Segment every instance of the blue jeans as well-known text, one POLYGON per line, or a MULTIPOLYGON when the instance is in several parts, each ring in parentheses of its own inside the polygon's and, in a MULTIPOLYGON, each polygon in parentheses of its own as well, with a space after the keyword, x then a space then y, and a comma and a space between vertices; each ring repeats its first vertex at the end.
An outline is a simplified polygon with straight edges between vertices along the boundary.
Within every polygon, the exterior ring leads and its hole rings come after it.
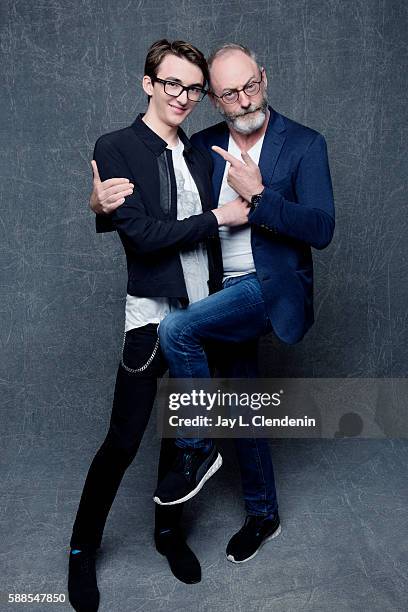
POLYGON ((271 325, 266 310, 260 285, 255 272, 244 276, 226 278, 222 290, 190 305, 185 309, 181 309, 167 315, 161 322, 159 328, 160 345, 169 365, 169 375, 173 378, 210 378, 210 372, 207 357, 203 345, 207 341, 242 343, 259 337, 271 331, 271 325))
MULTIPOLYGON (((217 342, 220 360, 219 367, 222 376, 237 378, 253 378, 258 376, 257 361, 257 351, 258 339, 272 330, 267 314, 261 288, 255 272, 243 276, 226 278, 222 290, 210 296, 192 304, 188 308, 170 313, 160 324, 159 333, 161 348, 169 365, 169 375, 174 378, 210 378, 210 369, 204 344, 208 342, 217 342)), ((270 515, 278 509, 272 461, 270 456, 268 440, 258 438, 234 439, 239 462, 247 514, 270 515)), ((184 448, 200 448, 210 450, 213 440, 194 438, 180 438, 176 440, 177 446, 184 448)))

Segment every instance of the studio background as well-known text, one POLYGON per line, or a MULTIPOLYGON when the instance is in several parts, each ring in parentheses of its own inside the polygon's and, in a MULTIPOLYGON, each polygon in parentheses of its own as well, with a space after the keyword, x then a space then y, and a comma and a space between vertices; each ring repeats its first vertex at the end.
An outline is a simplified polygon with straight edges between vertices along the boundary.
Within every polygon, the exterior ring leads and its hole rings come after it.
MULTIPOLYGON (((279 345, 270 337, 263 340, 260 352, 262 374, 267 377, 405 377, 408 340, 407 228, 407 4, 402 0, 337 1, 321 0, 199 2, 59 1, 30 2, 1 0, 1 214, 0 374, 2 467, 2 524, 10 547, 1 590, 48 587, 49 592, 65 592, 65 551, 87 467, 106 432, 123 334, 126 270, 123 249, 116 234, 97 235, 88 203, 92 183, 90 162, 95 141, 102 134, 129 125, 147 102, 140 85, 147 47, 158 38, 190 40, 206 54, 225 41, 240 42, 254 49, 267 72, 269 103, 279 112, 322 133, 327 141, 336 207, 336 227, 333 241, 324 251, 314 251, 315 287, 315 324, 298 346, 279 345), (39 568, 32 570, 39 548, 44 553, 39 568)), ((272 448, 281 508, 289 533, 280 561, 289 565, 277 585, 259 587, 259 565, 240 574, 223 559, 220 545, 242 519, 239 483, 233 456, 209 494, 192 503, 187 519, 206 563, 206 581, 194 590, 176 584, 152 548, 152 494, 159 443, 152 423, 138 457, 127 473, 108 522, 103 570, 107 583, 112 577, 110 596, 133 597, 147 609, 224 609, 229 602, 237 610, 296 610, 305 604, 311 581, 324 585, 314 592, 314 610, 336 606, 342 589, 328 586, 341 572, 328 553, 311 569, 306 561, 311 549, 302 535, 305 517, 316 530, 316 511, 330 534, 348 512, 357 521, 345 540, 361 538, 360 557, 339 541, 340 555, 354 574, 358 589, 350 595, 355 605, 372 595, 372 609, 401 609, 407 577, 397 529, 387 527, 374 538, 374 524, 364 533, 365 514, 389 510, 403 528, 402 505, 405 499, 407 446, 403 441, 307 441, 276 440, 272 448), (380 577, 386 585, 375 592, 380 577), (225 515, 232 520, 225 532, 225 515)), ((189 135, 221 119, 205 99, 184 127, 189 135)), ((324 536, 316 532, 316 545, 328 546, 324 536)), ((263 585, 271 582, 266 567, 263 585)))

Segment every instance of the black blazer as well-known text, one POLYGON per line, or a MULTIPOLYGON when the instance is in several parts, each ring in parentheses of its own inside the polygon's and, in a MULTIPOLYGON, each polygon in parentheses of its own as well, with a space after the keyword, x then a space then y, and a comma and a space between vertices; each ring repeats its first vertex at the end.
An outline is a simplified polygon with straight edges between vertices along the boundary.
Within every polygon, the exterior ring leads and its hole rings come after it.
POLYGON ((96 227, 98 232, 117 230, 123 244, 127 258, 128 278, 127 293, 142 297, 160 297, 179 298, 184 306, 189 302, 179 252, 193 247, 199 242, 206 242, 209 266, 209 293, 221 289, 222 277, 222 257, 218 234, 218 223, 211 209, 215 208, 212 193, 212 158, 207 152, 193 148, 189 140, 180 128, 178 134, 184 145, 184 155, 187 165, 199 191, 203 213, 181 220, 177 220, 177 193, 171 152, 164 141, 143 122, 141 113, 131 126, 102 136, 96 142, 94 154, 102 180, 117 177, 127 178, 135 185, 133 194, 127 197, 125 203, 108 216, 96 215, 96 227))

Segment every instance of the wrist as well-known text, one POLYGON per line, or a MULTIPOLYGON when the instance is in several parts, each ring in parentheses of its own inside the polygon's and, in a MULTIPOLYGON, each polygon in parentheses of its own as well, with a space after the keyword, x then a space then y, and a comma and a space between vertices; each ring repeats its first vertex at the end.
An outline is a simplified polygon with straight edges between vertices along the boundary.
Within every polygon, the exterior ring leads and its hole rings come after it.
POLYGON ((256 209, 262 198, 265 187, 262 184, 262 187, 251 196, 249 203, 249 205, 252 211, 256 209))
POLYGON ((223 217, 221 209, 217 208, 218 209, 213 209, 211 212, 213 213, 217 220, 218 226, 222 225, 223 223, 223 217))
POLYGON ((257 188, 252 190, 251 197, 249 201, 255 196, 260 195, 262 195, 265 188, 266 187, 262 184, 260 184, 257 188))

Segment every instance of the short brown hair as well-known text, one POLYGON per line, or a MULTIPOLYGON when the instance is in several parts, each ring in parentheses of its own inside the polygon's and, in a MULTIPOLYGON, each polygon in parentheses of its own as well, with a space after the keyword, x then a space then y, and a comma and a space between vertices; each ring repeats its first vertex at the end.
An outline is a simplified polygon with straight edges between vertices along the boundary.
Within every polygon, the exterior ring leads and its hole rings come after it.
POLYGON ((166 39, 162 39, 152 44, 148 51, 145 62, 144 74, 151 77, 156 77, 159 66, 166 55, 171 54, 187 60, 200 68, 204 77, 204 87, 209 83, 209 75, 207 62, 201 51, 189 43, 179 40, 170 42, 166 39))

